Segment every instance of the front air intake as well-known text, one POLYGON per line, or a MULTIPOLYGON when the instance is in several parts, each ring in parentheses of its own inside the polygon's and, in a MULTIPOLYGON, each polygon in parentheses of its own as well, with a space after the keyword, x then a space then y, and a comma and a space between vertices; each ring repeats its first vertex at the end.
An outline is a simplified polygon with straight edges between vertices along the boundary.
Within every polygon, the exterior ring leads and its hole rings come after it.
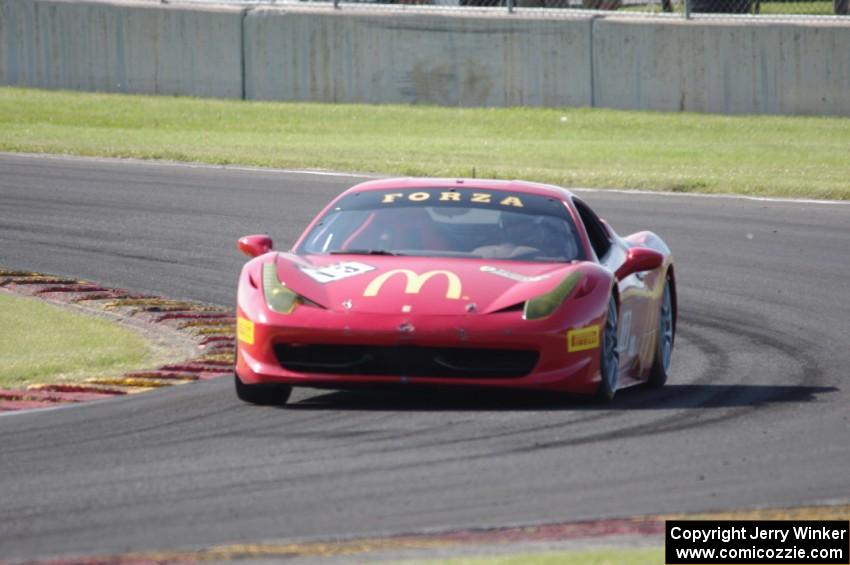
POLYGON ((277 358, 282 367, 293 372, 372 376, 394 376, 448 378, 517 378, 530 374, 540 357, 537 351, 476 348, 315 344, 298 345, 278 344, 273 347, 277 358))

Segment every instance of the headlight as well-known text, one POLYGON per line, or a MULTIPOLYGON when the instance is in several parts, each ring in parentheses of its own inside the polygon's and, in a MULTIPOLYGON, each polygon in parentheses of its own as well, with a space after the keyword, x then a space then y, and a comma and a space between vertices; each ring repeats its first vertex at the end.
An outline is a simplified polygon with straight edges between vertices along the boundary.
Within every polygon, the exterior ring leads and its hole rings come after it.
POLYGON ((263 267, 262 277, 263 281, 263 289, 266 302, 269 309, 278 313, 287 314, 291 313, 294 309, 301 301, 301 297, 280 282, 277 273, 277 267, 275 263, 265 263, 263 267))
POLYGON ((523 313, 523 318, 527 320, 535 320, 544 318, 554 313, 557 309, 576 287, 582 276, 580 272, 574 272, 568 276, 557 286, 552 290, 545 294, 529 300, 525 302, 523 313))

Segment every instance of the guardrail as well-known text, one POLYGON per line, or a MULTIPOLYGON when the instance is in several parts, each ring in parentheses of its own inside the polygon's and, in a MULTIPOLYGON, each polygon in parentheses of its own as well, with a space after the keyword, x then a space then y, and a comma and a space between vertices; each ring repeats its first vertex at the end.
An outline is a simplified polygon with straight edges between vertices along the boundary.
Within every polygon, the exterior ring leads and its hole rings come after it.
POLYGON ((0 84, 50 88, 272 100, 484 106, 576 106, 727 113, 850 115, 850 20, 830 15, 791 22, 748 16, 682 18, 672 13, 638 17, 617 12, 533 8, 461 7, 448 11, 442 6, 340 4, 305 2, 249 6, 53 0, 0 0, 0 84))
POLYGON ((560 11, 600 11, 604 13, 631 16, 670 14, 685 18, 700 17, 724 18, 731 16, 769 17, 775 19, 793 19, 815 16, 850 16, 850 0, 363 0, 359 1, 325 0, 163 0, 167 2, 179 2, 201 4, 222 4, 256 6, 285 6, 330 4, 336 9, 345 9, 354 5, 384 10, 395 8, 401 10, 414 6, 428 6, 446 12, 479 8, 490 8, 510 14, 535 12, 539 15, 558 16, 560 11))

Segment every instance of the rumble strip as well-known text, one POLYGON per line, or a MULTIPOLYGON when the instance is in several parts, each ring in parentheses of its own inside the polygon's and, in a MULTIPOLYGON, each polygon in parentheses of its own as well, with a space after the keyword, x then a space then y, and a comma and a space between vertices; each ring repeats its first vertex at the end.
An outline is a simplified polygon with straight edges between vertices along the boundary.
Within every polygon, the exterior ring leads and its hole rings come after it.
POLYGON ((134 326, 147 325, 155 332, 169 334, 188 343, 191 354, 186 360, 161 366, 155 370, 129 372, 119 377, 92 377, 81 383, 55 384, 36 384, 20 390, 0 390, 0 412, 47 407, 101 399, 233 374, 235 318, 232 310, 187 301, 171 300, 151 295, 133 293, 123 289, 107 288, 91 282, 37 273, 4 269, 0 268, 0 289, 20 295, 40 298, 55 304, 79 308, 82 312, 107 313, 113 318, 133 321, 134 326))
POLYGON ((414 533, 376 537, 320 540, 303 542, 253 543, 222 545, 193 550, 155 551, 106 555, 79 556, 31 561, 7 562, 0 565, 155 565, 217 563, 236 563, 279 562, 299 558, 324 562, 332 558, 348 558, 334 563, 355 563, 374 562, 388 558, 397 561, 401 558, 433 559, 436 551, 443 557, 461 552, 485 555, 540 551, 548 546, 535 544, 564 544, 563 549, 569 549, 571 542, 593 542, 592 547, 608 547, 616 540, 645 540, 653 545, 662 545, 665 521, 674 519, 713 520, 725 519, 778 520, 800 519, 811 520, 845 519, 850 513, 850 504, 789 508, 771 508, 734 510, 727 512, 696 514, 658 515, 564 522, 522 526, 451 530, 431 533, 414 533))

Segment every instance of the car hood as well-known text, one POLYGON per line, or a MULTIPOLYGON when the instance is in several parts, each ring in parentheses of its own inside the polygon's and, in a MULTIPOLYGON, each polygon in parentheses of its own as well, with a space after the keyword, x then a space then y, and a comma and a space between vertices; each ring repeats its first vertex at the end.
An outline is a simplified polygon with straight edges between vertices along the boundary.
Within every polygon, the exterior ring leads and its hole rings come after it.
POLYGON ((277 266, 279 279, 293 291, 325 308, 336 311, 384 314, 400 314, 457 315, 474 312, 490 313, 515 306, 551 290, 567 276, 581 267, 581 263, 545 263, 448 258, 358 255, 297 255, 289 253, 276 253, 273 259, 277 266))

